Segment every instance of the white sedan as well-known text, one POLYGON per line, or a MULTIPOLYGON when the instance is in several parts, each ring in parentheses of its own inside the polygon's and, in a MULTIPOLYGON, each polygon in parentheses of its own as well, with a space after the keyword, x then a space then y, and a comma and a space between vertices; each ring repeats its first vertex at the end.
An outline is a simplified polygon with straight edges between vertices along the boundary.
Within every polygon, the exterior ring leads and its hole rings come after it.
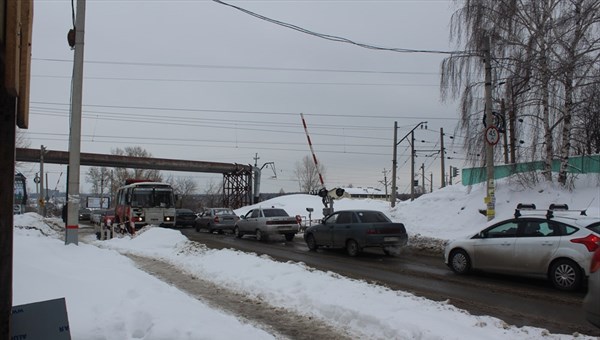
POLYGON ((516 210, 515 217, 495 223, 469 238, 451 241, 446 247, 444 255, 445 263, 456 273, 465 274, 474 269, 485 271, 549 279, 555 287, 561 290, 577 290, 588 275, 593 252, 600 247, 600 219, 574 214, 568 210, 559 211, 559 207, 552 206, 542 215, 533 205, 531 211, 525 216, 521 215, 521 206, 516 210))

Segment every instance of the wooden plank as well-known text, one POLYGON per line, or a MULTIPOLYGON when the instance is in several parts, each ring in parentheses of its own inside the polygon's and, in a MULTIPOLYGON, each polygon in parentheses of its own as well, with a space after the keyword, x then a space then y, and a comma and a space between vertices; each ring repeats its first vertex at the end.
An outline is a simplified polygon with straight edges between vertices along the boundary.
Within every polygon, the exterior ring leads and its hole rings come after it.
POLYGON ((5 25, 6 27, 5 14, 6 0, 0 0, 0 45, 3 45, 5 40, 5 25))
POLYGON ((21 42, 19 68, 20 68, 19 91, 19 95, 17 103, 17 124, 20 128, 25 129, 29 128, 28 127, 30 89, 31 61, 32 28, 33 18, 33 0, 20 0, 21 8, 21 42))
POLYGON ((20 49, 20 27, 19 29, 21 1, 17 0, 7 0, 6 5, 6 14, 5 57, 5 87, 8 94, 14 97, 18 97, 19 85, 19 71, 20 49))

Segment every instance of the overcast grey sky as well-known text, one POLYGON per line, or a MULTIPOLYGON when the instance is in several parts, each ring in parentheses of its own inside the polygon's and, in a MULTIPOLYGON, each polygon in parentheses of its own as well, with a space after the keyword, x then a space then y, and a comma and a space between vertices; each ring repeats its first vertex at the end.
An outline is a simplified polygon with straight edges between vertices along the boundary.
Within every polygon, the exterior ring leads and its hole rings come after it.
MULTIPOLYGON (((270 168, 263 171, 262 192, 299 190, 294 174, 295 163, 310 153, 300 117, 304 113, 317 157, 326 169, 326 187, 349 185, 382 188, 383 171, 392 169, 393 121, 398 121, 400 138, 421 121, 428 121, 427 130, 416 130, 416 150, 440 149, 439 129, 451 136, 458 121, 457 103, 441 103, 439 93, 439 67, 444 55, 377 51, 325 40, 273 24, 209 0, 87 0, 82 133, 81 152, 110 153, 112 148, 141 145, 156 157, 251 164, 256 153, 260 157, 258 165, 274 161, 277 174, 276 180, 270 168)), ((248 1, 228 2, 254 12, 316 32, 344 37, 358 42, 387 47, 435 50, 452 50, 449 40, 450 17, 455 8, 454 1, 329 1, 317 0, 279 1, 248 1)), ((44 145, 53 150, 68 150, 70 85, 73 54, 66 41, 66 33, 72 26, 71 0, 35 0, 30 125, 27 134, 33 148, 44 145)), ((410 145, 403 141, 398 148, 398 192, 409 192, 410 162, 410 145)), ((424 162, 427 179, 433 172, 434 188, 440 185, 439 155, 419 150, 416 171, 424 162)), ((50 171, 49 186, 65 190, 66 166, 47 166, 50 171)), ((219 182, 221 176, 176 172, 174 176, 190 176, 197 180, 201 189, 207 181, 219 182)), ((461 157, 460 139, 445 138, 448 156, 461 157)), ((38 170, 37 165, 27 164, 23 169, 29 178, 38 170)), ((446 160, 446 166, 463 166, 462 159, 446 160)), ((82 191, 89 187, 85 182, 86 167, 82 167, 82 191)))

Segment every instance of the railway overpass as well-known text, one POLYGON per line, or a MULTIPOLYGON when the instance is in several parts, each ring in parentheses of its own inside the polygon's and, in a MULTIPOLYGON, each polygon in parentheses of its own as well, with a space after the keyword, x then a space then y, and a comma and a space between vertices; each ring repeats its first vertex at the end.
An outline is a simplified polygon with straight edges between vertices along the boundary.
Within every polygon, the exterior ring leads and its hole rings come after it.
MULTIPOLYGON (((80 165, 87 166, 140 169, 163 170, 202 173, 223 173, 223 206, 229 206, 235 209, 252 203, 252 166, 234 163, 226 163, 199 161, 125 156, 90 153, 80 153, 80 165)), ((39 163, 41 156, 41 149, 16 148, 16 161, 39 163)), ((64 151, 46 150, 43 156, 44 163, 59 164, 69 164, 69 153, 64 151)))

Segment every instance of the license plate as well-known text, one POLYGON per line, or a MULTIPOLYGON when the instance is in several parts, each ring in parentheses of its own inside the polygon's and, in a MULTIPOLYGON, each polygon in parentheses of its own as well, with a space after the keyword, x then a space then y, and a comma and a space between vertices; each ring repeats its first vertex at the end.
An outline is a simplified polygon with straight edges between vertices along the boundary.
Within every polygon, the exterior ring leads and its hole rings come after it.
POLYGON ((397 242, 401 239, 398 237, 384 237, 384 242, 397 242))

